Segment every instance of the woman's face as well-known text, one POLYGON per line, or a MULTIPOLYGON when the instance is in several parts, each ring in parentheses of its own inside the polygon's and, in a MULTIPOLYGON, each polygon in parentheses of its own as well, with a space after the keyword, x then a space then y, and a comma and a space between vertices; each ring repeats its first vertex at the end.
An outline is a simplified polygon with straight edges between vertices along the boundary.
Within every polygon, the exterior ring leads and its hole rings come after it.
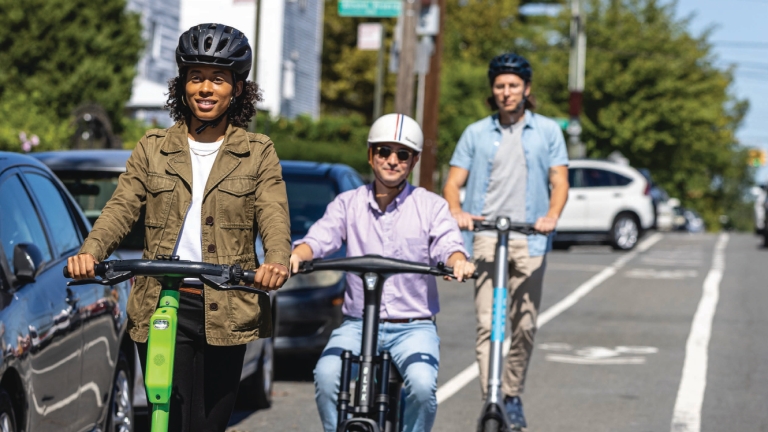
POLYGON ((242 80, 235 87, 233 81, 233 73, 229 70, 213 66, 193 66, 187 72, 185 90, 187 104, 195 117, 203 121, 211 121, 224 114, 230 105, 232 96, 238 96, 242 90, 242 80))

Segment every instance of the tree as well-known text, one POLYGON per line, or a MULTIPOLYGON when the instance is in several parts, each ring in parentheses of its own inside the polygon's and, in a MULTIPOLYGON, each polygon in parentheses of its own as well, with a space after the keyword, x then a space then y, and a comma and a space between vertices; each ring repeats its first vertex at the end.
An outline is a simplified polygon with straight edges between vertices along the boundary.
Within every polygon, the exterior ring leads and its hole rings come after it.
POLYGON ((69 126, 71 110, 85 103, 97 103, 107 111, 117 134, 123 129, 123 107, 130 97, 135 68, 143 45, 138 14, 126 11, 126 0, 105 0, 94 2, 83 0, 0 0, 0 5, 4 18, 0 33, 0 64, 4 65, 0 73, 0 111, 13 113, 10 118, 5 117, 0 130, 0 148, 12 149, 18 141, 6 141, 7 137, 16 135, 20 131, 59 141, 54 143, 42 141, 41 145, 56 147, 66 145, 71 130, 69 126))
MULTIPOLYGON (((374 51, 361 51, 356 48, 358 23, 380 21, 384 26, 385 38, 384 42, 386 49, 391 45, 395 19, 382 19, 339 17, 337 7, 337 0, 325 0, 321 84, 321 101, 323 114, 340 114, 359 113, 372 122, 377 58, 378 53, 374 51)), ((391 104, 394 97, 396 82, 396 75, 385 72, 383 98, 391 104)), ((387 68, 386 61, 383 67, 387 68)))

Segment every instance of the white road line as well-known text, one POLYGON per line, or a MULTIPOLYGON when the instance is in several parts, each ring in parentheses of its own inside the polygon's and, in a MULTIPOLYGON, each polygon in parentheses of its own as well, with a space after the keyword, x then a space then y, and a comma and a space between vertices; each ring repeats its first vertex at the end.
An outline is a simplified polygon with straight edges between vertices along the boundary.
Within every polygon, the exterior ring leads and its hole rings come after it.
MULTIPOLYGON (((656 233, 641 242, 634 250, 623 255, 612 264, 591 278, 563 299, 539 315, 537 321, 537 327, 540 328, 576 303, 593 289, 612 276, 616 274, 619 269, 638 254, 646 251, 663 238, 662 234, 656 233)), ((475 361, 436 390, 437 404, 442 403, 454 395, 479 375, 479 366, 475 361)), ((503 352, 508 352, 510 344, 509 337, 504 341, 503 352)))
POLYGON ((693 319, 691 330, 686 345, 686 352, 680 385, 673 413, 671 432, 699 432, 701 424, 701 411, 706 385, 708 361, 708 348, 713 320, 719 298, 719 286, 724 272, 725 254, 725 248, 729 238, 728 234, 721 234, 716 243, 712 266, 703 284, 703 293, 693 319))

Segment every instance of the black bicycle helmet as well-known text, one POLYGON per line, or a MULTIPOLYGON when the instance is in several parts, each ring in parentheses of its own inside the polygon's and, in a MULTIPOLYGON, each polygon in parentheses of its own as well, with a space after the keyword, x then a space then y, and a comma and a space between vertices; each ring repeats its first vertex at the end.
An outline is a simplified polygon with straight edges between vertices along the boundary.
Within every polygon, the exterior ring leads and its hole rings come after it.
POLYGON ((191 65, 200 65, 219 66, 233 70, 238 77, 244 77, 248 75, 252 66, 252 50, 246 37, 243 33, 233 27, 215 23, 198 24, 192 27, 180 36, 176 52, 176 61, 180 70, 191 65))
POLYGON ((491 85, 493 85, 495 78, 499 75, 507 73, 515 74, 522 78, 526 82, 530 82, 532 78, 532 69, 530 63, 523 57, 514 53, 506 53, 495 57, 490 61, 488 72, 488 77, 491 85))

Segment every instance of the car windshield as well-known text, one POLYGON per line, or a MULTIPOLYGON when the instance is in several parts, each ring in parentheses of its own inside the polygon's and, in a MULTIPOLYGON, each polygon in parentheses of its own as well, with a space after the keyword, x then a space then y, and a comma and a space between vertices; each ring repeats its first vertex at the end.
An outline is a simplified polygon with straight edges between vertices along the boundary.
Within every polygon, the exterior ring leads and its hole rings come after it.
POLYGON ((287 193, 289 204, 289 210, 292 234, 302 234, 306 233, 311 225, 323 216, 327 206, 335 197, 338 193, 337 186, 331 179, 318 177, 300 176, 285 175, 284 179, 286 184, 287 193))
MULTIPOLYGON (((101 214, 103 208, 111 197, 117 187, 119 172, 110 172, 76 171, 64 172, 58 171, 57 175, 62 181, 83 211, 92 225, 101 214)), ((144 243, 144 211, 130 232, 120 245, 119 249, 142 250, 144 243)))

